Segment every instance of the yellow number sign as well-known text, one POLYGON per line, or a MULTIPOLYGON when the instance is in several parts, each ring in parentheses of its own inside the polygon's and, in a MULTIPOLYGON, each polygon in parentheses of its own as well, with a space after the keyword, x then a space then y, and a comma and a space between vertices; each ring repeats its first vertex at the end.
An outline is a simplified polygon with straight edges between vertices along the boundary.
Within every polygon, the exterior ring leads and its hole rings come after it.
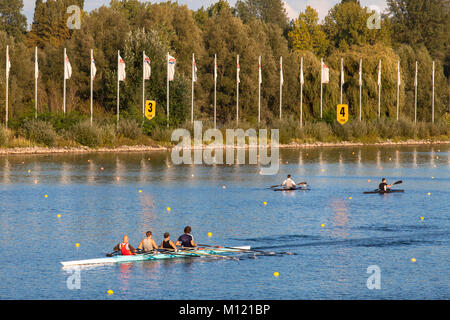
POLYGON ((345 124, 348 120, 348 105, 345 104, 341 104, 337 106, 337 120, 341 125, 345 124))
POLYGON ((155 116, 156 102, 154 101, 146 100, 145 107, 145 115, 148 120, 150 120, 154 118, 155 116))

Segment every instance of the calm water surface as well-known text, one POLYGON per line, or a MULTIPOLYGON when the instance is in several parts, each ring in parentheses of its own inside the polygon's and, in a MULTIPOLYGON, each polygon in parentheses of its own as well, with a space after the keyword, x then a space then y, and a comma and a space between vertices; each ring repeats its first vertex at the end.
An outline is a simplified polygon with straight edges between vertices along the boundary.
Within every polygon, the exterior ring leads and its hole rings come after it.
POLYGON ((449 249, 450 221, 450 145, 410 147, 359 147, 280 150, 280 170, 277 176, 261 176, 257 165, 177 166, 171 164, 170 153, 141 153, 46 155, 17 155, 0 157, 0 269, 0 299, 450 299, 449 249), (263 250, 291 252, 295 255, 267 256, 240 255, 240 261, 197 258, 84 267, 80 270, 81 290, 69 290, 65 282, 71 273, 61 268, 60 261, 104 257, 126 232, 135 246, 148 230, 152 230, 158 243, 167 230, 175 239, 189 223, 192 227, 196 242, 227 245, 248 245, 263 250), (296 181, 308 181, 312 191, 290 193, 272 192, 267 187, 281 182, 289 172, 296 181), (361 192, 375 189, 383 176, 392 181, 403 180, 404 194, 365 195, 361 192), (369 290, 366 285, 369 265, 378 265, 381 271, 381 290, 369 290), (108 289, 114 290, 114 296, 106 295, 108 289))

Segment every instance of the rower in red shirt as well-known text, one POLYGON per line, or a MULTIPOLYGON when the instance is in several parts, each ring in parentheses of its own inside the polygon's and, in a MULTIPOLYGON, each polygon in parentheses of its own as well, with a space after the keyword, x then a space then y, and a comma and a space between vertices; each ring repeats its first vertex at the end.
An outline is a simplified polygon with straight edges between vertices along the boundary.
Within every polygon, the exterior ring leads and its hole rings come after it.
POLYGON ((122 254, 123 255, 135 255, 136 253, 136 251, 134 247, 133 247, 128 243, 129 239, 127 235, 124 235, 123 240, 122 242, 118 244, 114 247, 114 251, 116 252, 120 251, 122 254))

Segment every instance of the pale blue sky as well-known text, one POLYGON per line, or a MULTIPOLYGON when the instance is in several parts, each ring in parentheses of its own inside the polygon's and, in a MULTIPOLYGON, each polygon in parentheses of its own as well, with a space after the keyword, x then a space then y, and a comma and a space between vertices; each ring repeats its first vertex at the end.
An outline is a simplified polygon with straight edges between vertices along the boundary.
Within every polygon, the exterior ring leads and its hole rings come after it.
MULTIPOLYGON (((285 0, 289 17, 294 18, 309 5, 317 10, 321 19, 327 14, 327 11, 341 0, 285 0)), ((197 9, 203 6, 207 7, 211 4, 217 2, 217 0, 178 0, 178 3, 183 4, 187 4, 190 9, 197 9)), ((34 12, 35 0, 24 0, 24 14, 27 16, 28 24, 31 24, 34 12)), ((110 0, 85 0, 85 10, 90 11, 101 6, 102 5, 109 4, 110 0)), ((364 6, 371 7, 376 6, 382 10, 386 8, 386 0, 360 0, 361 4, 364 6)), ((234 5, 237 0, 229 0, 230 4, 234 5)), ((141 2, 166 2, 164 1, 147 1, 141 0, 141 2)))

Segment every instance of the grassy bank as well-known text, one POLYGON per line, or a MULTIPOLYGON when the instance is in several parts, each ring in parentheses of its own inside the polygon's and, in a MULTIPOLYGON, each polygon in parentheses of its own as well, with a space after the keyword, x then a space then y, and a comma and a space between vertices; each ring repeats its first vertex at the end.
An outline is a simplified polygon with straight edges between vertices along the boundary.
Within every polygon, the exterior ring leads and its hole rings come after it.
MULTIPOLYGON (((42 115, 37 119, 25 118, 12 122, 10 128, 0 127, 0 148, 35 147, 70 148, 80 147, 99 148, 116 148, 122 146, 172 146, 171 135, 173 128, 168 128, 163 124, 132 118, 123 118, 117 128, 114 118, 106 118, 92 123, 84 117, 75 113, 64 116, 56 115, 42 115)), ((409 120, 401 120, 397 121, 385 118, 380 120, 354 121, 341 125, 334 121, 307 123, 300 127, 297 119, 291 118, 261 124, 260 128, 280 129, 280 144, 299 143, 297 144, 318 142, 331 143, 338 143, 344 141, 362 143, 376 143, 386 141, 429 140, 450 141, 450 115, 434 124, 422 122, 415 123, 409 120)), ((257 123, 240 122, 239 128, 246 130, 250 128, 258 129, 257 123)), ((236 128, 236 122, 230 121, 219 128, 225 136, 226 128, 236 128)), ((187 122, 176 127, 190 130, 193 137, 193 128, 191 123, 187 122)), ((203 121, 203 131, 214 126, 211 122, 203 121)))

